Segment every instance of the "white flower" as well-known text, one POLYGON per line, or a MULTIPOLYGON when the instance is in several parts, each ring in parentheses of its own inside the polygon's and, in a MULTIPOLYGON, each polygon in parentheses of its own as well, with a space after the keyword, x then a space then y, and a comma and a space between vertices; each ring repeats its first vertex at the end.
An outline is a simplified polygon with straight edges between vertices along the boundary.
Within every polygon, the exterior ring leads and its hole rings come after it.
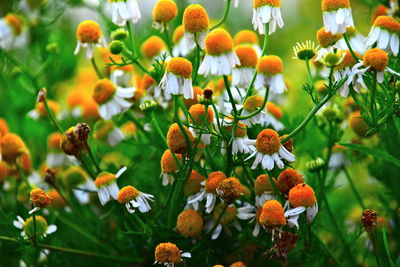
POLYGON ((197 43, 201 49, 204 49, 204 42, 208 32, 209 31, 206 30, 199 32, 195 35, 192 33, 184 31, 184 37, 181 39, 184 39, 188 48, 192 48, 196 47, 196 41, 197 43))
POLYGON ((323 15, 323 20, 326 31, 329 31, 335 34, 345 33, 347 27, 353 27, 354 25, 351 9, 350 7, 347 8, 345 7, 336 9, 328 10, 324 10, 323 15))
MULTIPOLYGON (((192 79, 190 78, 185 78, 181 76, 166 72, 160 82, 159 87, 163 89, 165 91, 164 94, 166 99, 171 99, 171 95, 179 95, 183 94, 184 98, 187 99, 193 99, 194 95, 192 83, 192 79)), ((155 95, 156 98, 160 95, 157 91, 157 96, 155 95)))
POLYGON ((269 35, 275 32, 276 30, 276 26, 280 27, 281 29, 284 25, 281 15, 280 7, 278 6, 263 5, 263 6, 253 8, 253 12, 252 23, 255 30, 258 30, 259 34, 265 34, 265 26, 268 22, 269 24, 269 35))
POLYGON ((368 49, 369 49, 376 44, 377 47, 387 52, 397 56, 399 51, 399 33, 400 23, 393 18, 388 16, 379 16, 375 21, 373 26, 370 32, 365 41, 368 49))
POLYGON ((141 213, 146 213, 150 211, 151 207, 148 201, 153 201, 154 196, 150 194, 145 193, 138 191, 135 187, 128 185, 121 189, 117 197, 119 202, 125 204, 126 207, 129 213, 134 213, 138 208, 141 213))
POLYGON ((249 85, 252 79, 254 71, 254 68, 248 67, 237 67, 232 70, 232 86, 236 86, 240 88, 247 88, 249 85))
POLYGON ((88 178, 86 178, 86 182, 77 186, 79 187, 72 190, 74 195, 81 204, 85 204, 89 203, 90 199, 90 193, 95 192, 97 191, 96 187, 92 180, 88 178))
MULTIPOLYGON (((211 239, 213 240, 217 239, 220 235, 224 227, 226 228, 225 230, 229 232, 229 230, 226 226, 226 225, 221 223, 221 221, 217 224, 215 223, 217 223, 215 218, 211 218, 206 224, 204 228, 207 233, 211 233, 211 239)), ((228 222, 226 223, 231 223, 238 231, 242 231, 242 228, 239 222, 234 218, 233 221, 228 222)), ((238 211, 234 205, 230 204, 227 209, 231 209, 231 211, 225 211, 228 212, 234 212, 236 218, 238 215, 238 211)))
POLYGON ((223 54, 217 55, 212 55, 206 54, 199 68, 198 73, 205 76, 213 75, 217 76, 230 75, 234 66, 236 65, 240 65, 240 62, 236 54, 232 51, 223 54))
POLYGON ((21 47, 25 45, 27 41, 27 36, 26 32, 22 28, 21 19, 17 16, 13 14, 9 14, 3 18, 0 18, 0 48, 5 49, 3 50, 8 50, 12 49, 16 47, 21 47))
MULTIPOLYGON (((44 237, 57 231, 57 226, 52 224, 51 225, 47 225, 47 223, 44 218, 40 216, 36 216, 36 220, 44 220, 43 223, 42 225, 41 223, 42 228, 37 228, 38 231, 41 230, 45 232, 37 232, 37 234, 39 234, 44 237)), ((14 220, 13 223, 14 227, 15 227, 22 230, 21 235, 23 237, 26 239, 28 239, 30 238, 24 230, 24 226, 28 223, 29 224, 33 223, 33 217, 31 217, 26 221, 25 222, 21 216, 17 216, 17 220, 14 220)))
POLYGON ((112 13, 112 22, 117 25, 120 26, 124 26, 129 20, 135 23, 141 18, 141 15, 137 1, 138 0, 113 0, 111 1, 112 13))
POLYGON ((116 180, 127 170, 127 167, 122 167, 115 175, 111 173, 107 172, 103 172, 98 175, 95 181, 95 184, 98 190, 98 194, 99 198, 100 201, 103 206, 112 198, 116 200, 119 192, 119 188, 116 180))
MULTIPOLYGON (((196 46, 189 46, 188 42, 186 39, 185 35, 183 36, 182 36, 178 42, 174 45, 172 53, 174 57, 182 56, 184 57, 188 55, 194 48, 196 46)), ((205 39, 205 36, 204 37, 205 39)))

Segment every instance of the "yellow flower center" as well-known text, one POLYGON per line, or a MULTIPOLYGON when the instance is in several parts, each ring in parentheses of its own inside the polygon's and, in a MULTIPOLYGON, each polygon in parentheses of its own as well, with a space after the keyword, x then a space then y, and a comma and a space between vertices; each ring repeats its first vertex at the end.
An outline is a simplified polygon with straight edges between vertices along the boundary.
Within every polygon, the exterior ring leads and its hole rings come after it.
POLYGON ((145 41, 144 41, 141 47, 141 50, 147 59, 151 59, 160 54, 162 50, 164 50, 166 49, 166 45, 165 43, 160 37, 156 36, 152 36, 145 41))
POLYGON ((266 202, 265 202, 262 208, 262 212, 261 212, 259 220, 261 224, 265 225, 266 227, 273 228, 284 226, 286 223, 286 219, 284 215, 284 211, 282 206, 278 201, 274 200, 270 200, 266 202))
POLYGON ((271 102, 267 102, 266 107, 267 111, 273 115, 276 119, 280 120, 282 117, 282 112, 281 110, 275 103, 271 102))
POLYGON ((118 192, 117 198, 118 202, 122 203, 123 204, 128 202, 136 198, 140 193, 135 187, 129 185, 124 187, 118 192))
POLYGON ((35 234, 35 230, 37 236, 41 236, 45 234, 48 226, 46 219, 41 216, 37 215, 35 218, 36 223, 34 223, 33 218, 34 217, 29 217, 25 222, 23 225, 23 231, 29 236, 34 236, 35 234))
POLYGON ((214 30, 207 35, 205 39, 205 50, 207 54, 216 56, 230 52, 233 48, 233 41, 230 35, 226 30, 219 28, 214 30))
POLYGON ((114 182, 116 182, 116 175, 108 172, 101 172, 97 177, 94 182, 97 187, 107 186, 108 185, 114 182))
MULTIPOLYGON (((161 160, 161 164, 162 172, 164 173, 171 174, 176 172, 178 168, 178 167, 173 156, 173 155, 169 149, 167 149, 163 154, 161 160)), ((175 154, 175 155, 180 163, 182 159, 182 155, 178 154, 175 154)))
POLYGON ((221 182, 226 179, 227 179, 226 175, 222 172, 220 171, 216 171, 218 172, 212 172, 208 177, 205 184, 205 188, 206 192, 215 194, 216 193, 216 189, 221 182))
POLYGON ((323 27, 317 31, 316 36, 318 42, 321 47, 325 48, 333 45, 343 37, 343 35, 341 34, 333 34, 333 33, 329 31, 327 32, 325 31, 325 27, 323 27))
POLYGON ((152 15, 153 16, 153 20, 160 23, 168 22, 175 18, 178 12, 176 3, 174 1, 170 0, 159 0, 154 7, 152 15))
POLYGON ((325 11, 334 11, 338 9, 346 8, 350 8, 350 0, 322 0, 322 10, 325 11))
POLYGON ((180 213, 177 219, 177 228, 180 234, 186 237, 190 237, 194 238, 198 236, 201 231, 203 227, 203 219, 201 215, 196 211, 192 209, 187 209, 189 210, 185 210, 180 213))
POLYGON ((384 51, 378 48, 372 48, 374 49, 367 50, 363 57, 363 62, 365 67, 370 66, 373 70, 378 71, 380 72, 385 70, 389 61, 388 54, 384 51))
POLYGON ((279 136, 277 132, 271 129, 265 129, 258 134, 256 142, 256 147, 259 152, 264 154, 271 155, 279 151, 280 145, 280 140, 279 136))
POLYGON ((184 58, 180 57, 174 57, 176 58, 172 58, 168 64, 166 70, 168 73, 172 73, 178 76, 182 76, 184 78, 188 79, 191 77, 192 71, 192 63, 188 60, 184 58))
POLYGON ((14 14, 9 14, 5 16, 4 20, 11 26, 13 31, 15 35, 19 35, 21 33, 22 27, 22 22, 20 18, 14 14))
POLYGON ((176 44, 181 40, 184 35, 184 29, 183 25, 179 25, 181 26, 178 26, 175 30, 173 34, 172 40, 174 44, 176 44))
MULTIPOLYGON (((173 123, 170 127, 167 134, 167 143, 170 150, 175 153, 184 154, 188 151, 189 147, 189 145, 186 141, 185 136, 177 123, 173 123)), ((189 138, 189 141, 193 144, 194 140, 192 133, 188 130, 186 126, 182 126, 189 138)))
POLYGON ((185 31, 191 33, 199 33, 205 31, 209 28, 209 20, 208 15, 206 11, 201 5, 197 4, 192 4, 187 7, 184 12, 183 17, 183 26, 185 31))
POLYGON ((256 110, 257 109, 261 108, 262 104, 263 104, 264 100, 261 96, 255 95, 248 97, 243 105, 243 108, 251 112, 256 110))
POLYGON ((268 75, 275 75, 283 72, 283 63, 280 57, 273 55, 269 55, 271 56, 265 56, 259 59, 258 61, 257 68, 257 72, 260 73, 268 75))
POLYGON ((254 8, 262 7, 263 6, 267 5, 273 7, 280 7, 280 0, 253 0, 253 4, 254 8))
POLYGON ((155 258, 157 262, 162 263, 178 263, 180 262, 181 254, 179 248, 174 244, 169 242, 167 243, 161 243, 156 247, 155 252, 155 258))
POLYGON ((314 191, 310 186, 303 183, 304 184, 299 184, 292 188, 289 192, 289 201, 292 207, 295 208, 302 206, 305 207, 310 207, 314 205, 316 201, 316 199, 314 191))
POLYGON ((101 79, 96 83, 93 94, 92 98, 96 103, 101 104, 107 102, 112 98, 116 91, 116 87, 113 82, 112 82, 108 79, 101 79))
POLYGON ((99 24, 97 22, 89 20, 87 20, 82 22, 78 25, 76 33, 78 40, 79 40, 83 43, 97 43, 102 34, 101 31, 99 24))
POLYGON ((241 45, 234 48, 235 52, 238 57, 240 61, 240 66, 237 67, 256 67, 258 59, 257 53, 256 52, 252 46, 248 45, 241 45))
POLYGON ((235 45, 248 44, 253 44, 258 45, 259 43, 259 41, 257 35, 254 31, 248 30, 242 30, 237 33, 234 38, 234 43, 235 45))
MULTIPOLYGON (((270 182, 269 176, 265 174, 262 174, 257 177, 254 184, 254 190, 256 194, 256 195, 260 195, 265 192, 274 192, 274 189, 271 183, 270 182)), ((271 179, 276 183, 276 179, 274 178, 271 179)))

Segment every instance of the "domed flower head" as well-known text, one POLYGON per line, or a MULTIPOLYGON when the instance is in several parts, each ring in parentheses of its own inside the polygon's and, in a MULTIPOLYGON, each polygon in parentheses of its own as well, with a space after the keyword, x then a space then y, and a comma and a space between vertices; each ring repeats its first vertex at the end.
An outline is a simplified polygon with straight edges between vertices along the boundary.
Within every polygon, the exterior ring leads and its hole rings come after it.
MULTIPOLYGON (((241 122, 237 122, 235 126, 233 125, 233 121, 231 118, 227 117, 222 120, 221 126, 226 133, 226 134, 231 135, 233 130, 233 127, 235 127, 234 131, 234 135, 232 141, 232 153, 233 155, 237 155, 239 153, 247 154, 251 153, 256 150, 255 149, 253 145, 247 143, 250 141, 247 135, 247 128, 245 124, 241 122)), ((223 153, 226 153, 225 149, 228 145, 224 144, 224 149, 223 153)))
MULTIPOLYGON (((335 67, 334 76, 334 78, 335 82, 339 83, 343 78, 344 80, 347 76, 348 77, 345 83, 339 88, 339 92, 342 97, 347 97, 349 93, 349 85, 352 84, 353 88, 356 92, 359 92, 361 85, 357 80, 358 78, 352 70, 353 67, 357 62, 354 58, 352 54, 349 50, 344 50, 340 52, 345 55, 344 56, 343 60, 340 64, 335 67)), ((354 52, 358 59, 362 59, 358 52, 354 51, 354 52)))
POLYGON ((117 85, 117 77, 112 77, 112 80, 106 79, 102 79, 97 82, 94 89, 93 96, 93 100, 98 104, 98 108, 100 116, 104 119, 109 120, 114 116, 119 114, 125 111, 130 108, 133 104, 128 100, 133 97, 135 92, 135 87, 123 88, 117 85))
POLYGON ((183 94, 185 99, 193 99, 194 95, 191 76, 192 74, 192 63, 188 60, 184 58, 180 57, 175 57, 170 60, 167 65, 165 73, 159 85, 161 88, 165 90, 164 94, 167 100, 171 98, 171 95, 179 95, 183 94))
POLYGON ((22 33, 22 19, 18 16, 15 14, 9 13, 11 14, 7 14, 4 18, 0 18, 0 47, 5 50, 9 50, 15 47, 16 46, 21 46, 24 42, 25 44, 24 37, 21 33, 22 33))
POLYGON ((127 168, 123 167, 116 173, 118 174, 114 174, 107 172, 103 172, 98 175, 94 182, 96 186, 98 189, 98 193, 99 199, 101 203, 103 206, 112 198, 116 200, 119 192, 119 188, 116 180, 125 172, 127 168))
POLYGON ((162 33, 166 27, 167 27, 168 23, 176 17, 178 12, 177 6, 175 2, 171 0, 159 0, 154 7, 153 10, 152 14, 153 18, 153 27, 157 29, 161 29, 162 33))
POLYGON ((261 49, 259 45, 259 40, 257 35, 254 31, 250 30, 240 30, 234 37, 234 44, 235 46, 244 45, 249 45, 253 47, 257 54, 257 56, 260 56, 261 54, 261 49))
POLYGON ((246 160, 247 160, 255 156, 256 157, 253 164, 251 168, 255 170, 260 163, 262 167, 264 169, 272 170, 276 164, 280 169, 284 169, 284 162, 281 160, 283 159, 289 162, 294 162, 295 156, 290 152, 281 144, 279 136, 277 132, 271 129, 265 129, 259 133, 256 140, 250 140, 251 144, 255 145, 256 149, 246 160))
POLYGON ((85 123, 79 123, 75 126, 73 126, 68 129, 61 137, 60 142, 60 147, 67 155, 78 156, 81 152, 85 152, 86 148, 86 145, 88 138, 90 130, 89 126, 85 123))
POLYGON ((276 30, 276 25, 280 28, 284 27, 284 23, 281 16, 280 5, 280 0, 253 0, 253 12, 252 23, 255 30, 258 30, 259 34, 266 34, 266 25, 269 24, 268 30, 268 34, 273 34, 276 30))
POLYGON ((41 189, 39 188, 33 188, 30 192, 30 199, 34 208, 28 212, 31 214, 35 212, 41 208, 43 208, 49 205, 51 201, 51 200, 50 196, 41 189))
POLYGON ((129 213, 134 213, 137 208, 142 213, 146 213, 151 210, 151 207, 148 201, 148 200, 153 201, 154 196, 150 194, 144 193, 139 191, 134 187, 130 185, 123 187, 118 193, 117 198, 118 202, 125 205, 129 213))
POLYGON ((89 59, 93 58, 93 51, 96 45, 99 45, 104 47, 106 46, 105 42, 102 38, 102 34, 100 26, 96 21, 87 20, 80 23, 77 28, 76 34, 78 39, 76 48, 74 52, 75 55, 78 54, 81 48, 82 47, 86 49, 86 57, 89 59))
POLYGON ((190 151, 189 150, 190 145, 193 144, 194 140, 192 133, 188 130, 186 126, 182 126, 185 131, 188 137, 191 144, 188 144, 184 134, 177 123, 173 123, 170 127, 167 134, 167 142, 168 146, 172 153, 185 154, 190 151))
POLYGON ((184 27, 183 25, 179 25, 175 30, 173 34, 172 40, 174 44, 173 50, 172 52, 174 57, 182 56, 183 57, 189 54, 194 48, 194 46, 188 46, 188 42, 186 41, 184 27))
POLYGON ((37 215, 35 217, 35 221, 34 223, 33 217, 29 217, 26 221, 21 218, 23 217, 17 216, 17 220, 13 220, 13 225, 17 228, 22 230, 21 235, 23 237, 26 239, 29 239, 35 236, 35 232, 36 233, 36 237, 45 237, 50 234, 54 233, 57 229, 57 225, 49 225, 44 217, 37 215))
POLYGON ((384 50, 389 53, 394 54, 392 55, 397 56, 399 51, 399 40, 400 26, 400 22, 394 18, 389 16, 380 16, 376 18, 376 19, 366 40, 366 43, 369 49, 376 43, 377 47, 384 50))
POLYGON ((366 135, 369 129, 369 127, 366 121, 363 119, 361 114, 360 111, 354 111, 350 116, 349 125, 350 127, 353 131, 355 133, 360 137, 367 137, 366 135))
POLYGON ((183 16, 183 20, 184 34, 188 47, 193 47, 197 44, 204 50, 204 41, 208 31, 209 25, 209 20, 208 15, 205 9, 201 5, 197 4, 192 4, 187 7, 184 12, 183 16))
POLYGON ((111 4, 112 10, 112 22, 115 24, 119 26, 123 26, 125 25, 127 21, 131 21, 135 24, 141 17, 141 15, 137 1, 138 0, 109 0, 111 4))
POLYGON ((363 87, 368 88, 365 84, 362 76, 368 71, 372 71, 376 72, 376 79, 378 83, 382 83, 384 80, 385 71, 393 75, 400 76, 400 74, 388 67, 389 59, 388 55, 385 51, 378 48, 374 48, 366 51, 363 56, 363 60, 354 65, 352 69, 353 74, 358 76, 357 82, 360 83, 363 87))
POLYGON ((178 215, 176 228, 179 233, 183 236, 188 237, 195 238, 199 237, 201 231, 203 227, 203 219, 200 213, 195 210, 191 209, 188 209, 183 211, 178 215))
MULTIPOLYGON (((276 199, 276 194, 273 185, 271 183, 269 175, 264 174, 260 174, 256 179, 254 183, 254 191, 256 195, 255 202, 256 207, 260 207, 268 200, 276 199)), ((277 182, 275 178, 272 178, 272 181, 276 184, 277 182)))
POLYGON ((122 131, 118 128, 112 120, 99 120, 95 123, 94 127, 93 136, 96 139, 101 140, 110 146, 113 147, 117 145, 126 138, 126 137, 122 131))
POLYGON ((189 201, 188 200, 188 204, 192 204, 201 202, 204 199, 206 199, 206 213, 211 213, 215 206, 215 205, 217 198, 217 194, 216 190, 218 186, 223 180, 227 179, 226 175, 222 172, 218 171, 217 172, 213 172, 208 176, 207 180, 202 183, 204 187, 201 189, 199 194, 194 198, 189 201))
MULTIPOLYGON (((174 180, 174 176, 173 175, 178 172, 179 169, 176 161, 172 153, 169 149, 168 149, 164 151, 164 152, 161 159, 162 179, 162 184, 165 186, 169 184, 173 184, 174 180)), ((182 161, 182 155, 180 154, 175 154, 176 158, 180 164, 182 161)))
POLYGON ((141 47, 141 51, 142 53, 148 60, 153 61, 158 58, 162 57, 164 55, 168 54, 167 50, 167 46, 163 40, 158 36, 155 35, 150 37, 144 41, 141 47))
POLYGON ((279 106, 272 102, 267 102, 266 106, 267 114, 266 118, 267 117, 266 121, 264 121, 263 126, 266 127, 272 127, 274 130, 279 131, 283 130, 284 128, 284 126, 280 121, 282 117, 282 111, 279 106))
POLYGON ((302 175, 294 169, 289 168, 284 170, 279 174, 277 184, 278 187, 281 192, 286 195, 288 194, 291 188, 292 188, 298 184, 300 184, 304 183, 304 179, 302 175))
POLYGON ((189 115, 190 130, 193 134, 194 136, 199 137, 200 135, 202 143, 206 145, 210 144, 210 140, 211 134, 204 133, 199 129, 197 128, 202 127, 208 127, 213 123, 214 119, 214 114, 213 110, 209 105, 206 112, 205 110, 205 106, 202 104, 195 104, 190 107, 189 111, 190 117, 189 115))
POLYGON ((346 27, 353 27, 354 25, 350 4, 350 0, 322 0, 323 21, 325 26, 326 30, 331 32, 334 34, 346 33, 346 27))
POLYGON ((242 190, 240 182, 237 178, 231 177, 226 179, 225 179, 220 183, 219 184, 216 189, 217 194, 227 203, 229 204, 233 203, 233 201, 240 197, 242 193, 242 190))
POLYGON ((318 61, 323 58, 326 54, 330 53, 334 53, 336 50, 340 50, 347 49, 347 46, 344 41, 343 36, 342 34, 333 34, 332 32, 328 31, 327 31, 325 27, 321 27, 316 33, 316 38, 319 44, 320 48, 317 52, 317 56, 315 57, 314 61, 318 61))
POLYGON ((282 94, 286 89, 286 87, 282 73, 283 71, 283 63, 280 57, 273 55, 265 56, 259 59, 257 65, 257 69, 256 67, 257 74, 254 86, 256 90, 260 90, 264 88, 270 88, 271 91, 276 94, 282 94))
MULTIPOLYGON (((37 119, 48 117, 47 108, 46 110, 44 102, 37 102, 37 103, 34 110, 29 111, 27 115, 33 119, 35 120, 39 120, 37 119)), ((47 99, 47 103, 49 108, 52 113, 56 116, 60 114, 60 107, 58 103, 52 100, 47 99)))
POLYGON ((18 135, 11 133, 7 133, 2 136, 0 136, 0 158, 6 162, 11 165, 16 164, 16 160, 20 158, 23 154, 27 154, 28 150, 24 142, 18 135))
POLYGON ((253 96, 248 97, 243 104, 242 109, 243 107, 242 114, 244 116, 246 116, 260 109, 262 110, 257 114, 247 119, 241 121, 249 127, 259 124, 264 124, 264 123, 268 118, 267 119, 267 114, 265 108, 264 98, 260 96, 256 95, 251 95, 253 96))
POLYGON ((214 30, 207 35, 205 39, 205 50, 206 54, 199 68, 198 73, 205 76, 214 75, 219 76, 226 75, 230 75, 234 66, 236 65, 240 65, 240 61, 239 59, 233 50, 233 41, 229 33, 223 29, 219 28, 214 30))
POLYGON ((194 98, 192 99, 184 99, 184 103, 187 108, 190 109, 191 106, 199 103, 199 96, 204 96, 203 93, 203 89, 201 87, 197 86, 193 86, 194 98))
POLYGON ((291 206, 291 207, 295 208, 300 207, 305 207, 306 209, 306 215, 308 223, 312 223, 315 217, 318 212, 318 206, 314 191, 310 186, 303 183, 304 184, 299 184, 290 189, 288 197, 289 197, 289 202, 291 206))
POLYGON ((191 258, 191 253, 187 252, 183 253, 179 249, 175 244, 169 242, 167 243, 161 243, 156 247, 155 252, 155 264, 160 263, 158 264, 163 264, 168 267, 172 267, 176 264, 178 264, 184 260, 181 258, 191 258))
POLYGON ((257 54, 255 50, 252 46, 248 45, 240 45, 236 47, 235 46, 234 50, 238 58, 239 58, 240 64, 235 67, 232 72, 232 86, 236 86, 240 88, 247 88, 250 83, 255 69, 257 64, 258 58, 257 54))

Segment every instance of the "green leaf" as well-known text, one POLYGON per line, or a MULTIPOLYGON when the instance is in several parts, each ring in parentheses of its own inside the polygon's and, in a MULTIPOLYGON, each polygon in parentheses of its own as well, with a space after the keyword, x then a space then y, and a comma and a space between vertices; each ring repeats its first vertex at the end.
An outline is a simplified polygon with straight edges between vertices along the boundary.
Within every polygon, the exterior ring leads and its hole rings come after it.
POLYGON ((400 167, 400 159, 396 158, 385 151, 380 149, 376 147, 368 147, 361 145, 357 144, 345 143, 340 143, 340 145, 342 145, 353 150, 368 154, 378 159, 382 159, 386 161, 390 162, 400 167))

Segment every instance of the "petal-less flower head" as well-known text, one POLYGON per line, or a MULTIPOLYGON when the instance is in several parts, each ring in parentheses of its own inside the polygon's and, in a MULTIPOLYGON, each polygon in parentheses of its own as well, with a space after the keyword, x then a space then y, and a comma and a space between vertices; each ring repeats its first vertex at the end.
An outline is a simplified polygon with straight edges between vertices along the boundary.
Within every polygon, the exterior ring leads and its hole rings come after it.
POLYGON ((185 56, 189 54, 194 48, 194 44, 190 45, 189 47, 187 40, 186 42, 184 27, 183 25, 179 25, 175 30, 173 34, 172 40, 174 44, 173 50, 172 52, 174 57, 183 56, 185 56))
POLYGON ((191 62, 185 58, 179 57, 174 57, 168 62, 165 73, 159 85, 161 88, 165 90, 164 94, 167 100, 171 99, 171 95, 183 95, 185 99, 193 99, 194 95, 191 76, 193 67, 191 62))
POLYGON ((98 105, 99 113, 101 117, 107 120, 112 118, 112 117, 121 113, 130 108, 132 104, 128 99, 133 98, 136 89, 132 87, 124 88, 117 86, 117 73, 115 71, 113 76, 111 77, 113 81, 106 79, 102 79, 97 82, 94 89, 93 95, 93 99, 98 105))
POLYGON ((100 26, 96 21, 87 20, 82 22, 78 25, 76 33, 78 41, 74 54, 78 54, 81 48, 82 47, 86 49, 86 57, 89 59, 93 58, 93 51, 96 45, 99 45, 104 47, 106 46, 102 38, 102 34, 100 26))
POLYGON ((266 227, 271 228, 278 228, 283 226, 286 225, 286 220, 283 207, 282 206, 278 201, 274 200, 268 200, 268 201, 264 203, 259 219, 260 223, 266 227))
POLYGON ((0 158, 9 164, 15 164, 17 159, 21 157, 24 154, 28 152, 28 150, 24 142, 18 135, 11 133, 7 133, 3 136, 0 136, 0 158))
POLYGON ((293 46, 294 58, 293 56, 294 59, 305 60, 309 60, 313 58, 316 55, 319 48, 315 43, 309 40, 308 40, 304 43, 298 43, 298 41, 294 47, 293 46))
POLYGON ((346 33, 346 27, 350 27, 354 26, 350 3, 350 0, 322 0, 322 4, 323 18, 324 24, 326 31, 330 31, 334 34, 341 33, 346 33))
POLYGON ((122 141, 124 140, 126 136, 123 133, 115 124, 112 120, 99 120, 94 124, 93 137, 96 139, 101 140, 108 144, 109 146, 113 147, 117 145, 122 141))
POLYGON ((209 25, 209 20, 208 15, 204 7, 198 4, 192 4, 187 7, 184 12, 183 17, 183 21, 184 33, 188 48, 189 47, 194 47, 196 43, 204 50, 204 41, 208 31, 209 25))
POLYGON ((191 106, 189 110, 189 115, 190 113, 191 117, 189 117, 189 122, 192 124, 196 124, 199 126, 203 125, 204 123, 207 124, 211 124, 214 120, 214 113, 211 107, 208 107, 207 112, 207 114, 205 114, 205 106, 201 104, 195 104, 191 106))
POLYGON ((148 201, 153 201, 154 196, 150 194, 147 194, 139 191, 134 187, 130 185, 123 187, 118 193, 117 198, 118 202, 125 205, 127 209, 130 213, 134 213, 137 208, 141 213, 145 213, 151 210, 151 207, 148 201))
POLYGON ((30 199, 34 207, 30 212, 29 210, 29 214, 31 214, 40 209, 41 208, 43 208, 50 204, 51 200, 50 196, 41 189, 39 188, 35 188, 31 190, 30 195, 30 199))
POLYGON ((225 179, 220 182, 216 189, 216 193, 228 204, 233 203, 233 201, 240 197, 242 193, 242 188, 240 182, 237 178, 231 177, 226 179, 225 179))
MULTIPOLYGON (((174 178, 174 174, 178 171, 178 167, 172 152, 168 149, 164 151, 164 152, 161 159, 162 181, 162 183, 164 186, 169 184, 173 184, 174 178)), ((179 163, 182 161, 182 155, 180 154, 175 154, 176 157, 179 163)))
POLYGON ((304 183, 304 179, 302 175, 294 169, 289 168, 284 170, 279 174, 277 184, 278 187, 283 194, 288 194, 291 188, 292 188, 298 184, 304 183))
POLYGON ((206 54, 199 68, 198 73, 205 76, 214 75, 219 76, 226 75, 230 75, 234 66, 236 65, 240 65, 239 59, 233 50, 233 42, 232 38, 228 32, 223 29, 219 28, 214 30, 207 35, 205 39, 205 50, 206 54))
POLYGON ((368 125, 362 117, 360 111, 354 111, 350 116, 349 125, 350 127, 358 136, 363 137, 367 137, 366 135, 369 129, 369 127, 368 125))
POLYGON ((240 45, 233 48, 240 62, 240 64, 233 69, 232 74, 232 86, 236 86, 240 88, 247 88, 251 81, 258 59, 257 53, 253 46, 249 45, 240 45))
POLYGON ((187 252, 183 253, 179 249, 175 244, 168 242, 166 243, 161 243, 156 247, 155 252, 155 264, 159 263, 163 264, 168 267, 172 267, 176 264, 178 264, 184 260, 181 258, 191 258, 191 254, 187 252))
POLYGON ((188 209, 183 211, 182 211, 179 215, 177 219, 177 230, 182 236, 195 238, 199 236, 201 231, 203 227, 203 219, 200 213, 193 209, 188 209))
POLYGON ((366 40, 367 47, 370 48, 376 43, 378 48, 382 49, 389 53, 394 54, 392 55, 397 56, 399 51, 399 40, 400 26, 400 22, 394 18, 389 16, 380 16, 376 18, 376 19, 366 40))
POLYGON ((116 173, 118 174, 114 174, 107 172, 103 172, 98 175, 94 182, 96 186, 98 189, 98 193, 99 199, 101 203, 103 206, 112 198, 116 200, 119 192, 119 188, 116 180, 119 177, 125 172, 127 168, 123 167, 116 173))
POLYGON ((123 26, 125 25, 127 21, 131 21, 135 24, 141 17, 141 13, 138 5, 137 0, 108 0, 111 2, 112 12, 112 22, 117 25, 119 26, 123 26))
POLYGON ((29 217, 25 222, 20 216, 17 216, 17 220, 13 220, 13 225, 17 228, 23 230, 21 234, 24 238, 28 239, 36 235, 36 236, 41 237, 45 237, 49 234, 53 233, 57 230, 57 226, 55 225, 49 225, 44 217, 37 215, 35 216, 35 220, 34 222, 33 217, 29 217))
MULTIPOLYGON (((178 124, 174 122, 170 127, 167 134, 167 138, 166 136, 168 146, 172 153, 185 154, 188 152, 190 144, 187 144, 184 133, 181 130, 178 124)), ((185 125, 183 128, 188 136, 191 143, 193 143, 194 139, 192 134, 185 125)))
POLYGON ((256 79, 254 85, 255 89, 260 90, 264 88, 270 88, 271 91, 276 94, 282 94, 286 89, 286 87, 282 73, 283 71, 283 62, 281 58, 277 56, 273 55, 264 56, 258 60, 257 67, 256 69, 257 73, 256 79))
POLYGON ((167 53, 167 47, 164 41, 158 36, 152 36, 148 38, 148 39, 144 41, 141 47, 141 51, 145 57, 149 60, 153 60, 157 57, 162 55, 163 53, 167 53))
POLYGON ((153 9, 152 15, 153 19, 153 27, 157 29, 161 29, 162 33, 167 25, 167 23, 174 19, 177 15, 178 11, 177 6, 175 2, 171 0, 159 0, 156 4, 153 9))
POLYGON ((252 23, 255 30, 258 30, 259 34, 266 34, 266 25, 269 24, 268 30, 268 34, 273 34, 276 30, 276 25, 280 28, 284 27, 284 23, 281 16, 280 5, 280 0, 253 0, 253 12, 252 23))

